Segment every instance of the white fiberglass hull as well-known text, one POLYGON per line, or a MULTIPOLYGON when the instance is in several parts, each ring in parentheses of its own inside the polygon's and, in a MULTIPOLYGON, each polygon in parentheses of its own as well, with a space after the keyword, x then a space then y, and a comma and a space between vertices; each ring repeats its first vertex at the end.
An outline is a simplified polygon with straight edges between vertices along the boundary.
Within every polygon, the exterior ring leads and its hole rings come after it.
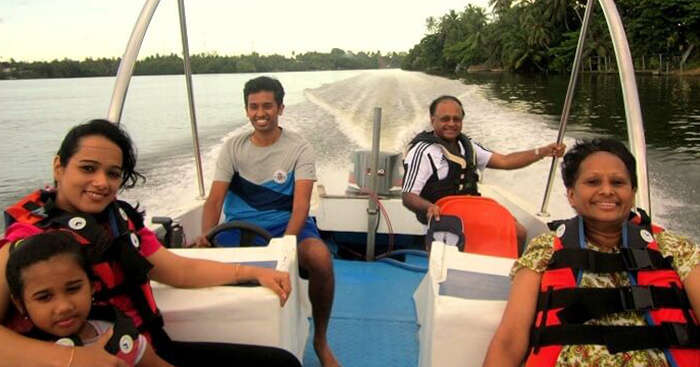
POLYGON ((288 272, 292 281, 292 291, 284 307, 280 307, 279 297, 271 290, 258 286, 224 286, 194 289, 178 289, 152 281, 155 299, 164 318, 166 331, 172 339, 182 341, 222 342, 276 346, 287 350, 302 360, 305 347, 309 332, 309 323, 310 309, 304 285, 298 275, 298 264, 296 254, 296 242, 293 236, 273 239, 268 247, 240 248, 193 249, 173 249, 178 255, 226 262, 261 265, 288 272))

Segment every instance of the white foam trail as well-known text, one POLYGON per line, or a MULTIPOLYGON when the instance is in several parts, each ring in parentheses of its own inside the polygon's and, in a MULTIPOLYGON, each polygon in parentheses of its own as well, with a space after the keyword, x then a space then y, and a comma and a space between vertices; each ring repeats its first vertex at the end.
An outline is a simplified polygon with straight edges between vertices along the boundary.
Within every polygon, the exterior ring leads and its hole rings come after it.
MULTIPOLYGON (((507 106, 487 100, 478 86, 466 85, 459 81, 399 70, 369 72, 340 82, 325 85, 305 92, 309 102, 331 115, 337 128, 353 142, 364 149, 369 149, 371 141, 371 110, 378 105, 383 109, 381 141, 382 150, 403 151, 407 142, 420 131, 430 128, 428 106, 433 99, 441 95, 448 94, 457 96, 464 104, 466 115, 463 129, 465 133, 486 147, 503 154, 544 145, 556 139, 556 131, 548 127, 546 117, 517 111, 507 106)), ((539 208, 544 192, 550 161, 543 160, 524 169, 511 171, 486 170, 486 180, 512 192, 539 208)), ((339 168, 338 162, 324 162, 321 158, 318 163, 320 179, 330 193, 343 193, 347 180, 346 172, 351 168, 346 160, 339 168), (343 174, 337 174, 341 166, 343 174)), ((573 213, 565 199, 565 192, 557 176, 550 202, 551 213, 560 217, 573 213)))
MULTIPOLYGON (((176 217, 184 210, 202 202, 198 195, 199 190, 197 183, 194 158, 190 155, 182 155, 177 157, 170 157, 156 165, 148 174, 147 184, 123 193, 120 197, 134 203, 138 202, 141 209, 146 211, 146 223, 149 224, 152 216, 163 216, 176 217)), ((205 194, 207 194, 213 178, 215 164, 221 148, 224 141, 243 132, 253 130, 249 124, 245 124, 234 129, 222 137, 219 143, 202 152, 202 160, 205 194)))
MULTIPOLYGON (((557 132, 552 127, 551 117, 523 112, 517 108, 517 102, 490 101, 486 98, 480 86, 464 84, 460 81, 399 70, 366 71, 356 76, 303 91, 305 101, 287 106, 280 121, 281 126, 301 134, 312 143, 316 151, 319 182, 324 184, 329 193, 342 193, 345 189, 350 165, 349 161, 350 153, 357 149, 369 149, 371 141, 373 107, 382 106, 381 148, 385 151, 403 152, 406 143, 418 132, 430 128, 428 106, 433 99, 444 94, 456 95, 463 103, 466 113, 463 129, 466 134, 489 149, 505 154, 544 145, 555 140, 557 132)), ((151 214, 175 216, 184 208, 193 205, 196 201, 192 192, 196 192, 193 159, 183 157, 164 165, 148 176, 166 176, 170 182, 159 182, 145 192, 135 192, 133 197, 139 198, 151 214)), ((538 208, 541 204, 551 160, 544 159, 526 168, 512 171, 488 170, 484 173, 486 181, 511 192, 538 208)), ((550 203, 551 218, 561 218, 574 214, 565 198, 565 191, 557 172, 550 203)), ((206 151, 203 157, 206 189, 210 184, 221 143, 206 151)), ((657 192, 652 195, 664 203, 661 207, 683 205, 657 192)), ((234 129, 221 140, 251 129, 249 124, 234 129)), ((565 143, 570 146, 574 141, 566 138, 565 143)), ((663 208, 656 213, 663 215, 663 208)))
POLYGON ((303 92, 308 101, 314 104, 328 113, 333 116, 333 121, 338 129, 342 128, 346 135, 356 144, 365 148, 366 148, 366 142, 371 139, 361 127, 353 122, 354 116, 353 116, 357 109, 357 105, 353 106, 349 112, 344 111, 331 105, 315 95, 312 91, 307 89, 303 92))

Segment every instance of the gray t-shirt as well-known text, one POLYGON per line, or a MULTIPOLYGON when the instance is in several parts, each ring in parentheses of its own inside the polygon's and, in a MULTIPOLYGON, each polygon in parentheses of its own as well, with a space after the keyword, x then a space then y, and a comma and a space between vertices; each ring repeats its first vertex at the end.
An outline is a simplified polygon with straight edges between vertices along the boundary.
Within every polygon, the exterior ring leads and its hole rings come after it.
POLYGON ((292 197, 294 192, 294 181, 299 180, 316 180, 314 154, 311 146, 298 134, 283 129, 281 135, 274 144, 264 147, 255 146, 251 141, 252 132, 241 134, 226 141, 218 157, 213 181, 229 182, 230 186, 224 202, 224 213, 227 221, 236 220, 251 221, 263 227, 273 226, 288 222, 291 212, 292 197))

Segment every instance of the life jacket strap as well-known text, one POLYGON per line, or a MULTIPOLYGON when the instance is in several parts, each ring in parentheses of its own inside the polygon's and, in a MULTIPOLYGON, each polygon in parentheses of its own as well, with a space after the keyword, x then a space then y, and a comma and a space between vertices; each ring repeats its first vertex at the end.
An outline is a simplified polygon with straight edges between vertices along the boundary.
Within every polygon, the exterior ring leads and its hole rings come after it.
POLYGON ((605 345, 612 354, 620 352, 653 348, 696 348, 700 346, 700 328, 694 325, 682 323, 664 322, 657 326, 611 326, 589 325, 560 325, 541 328, 533 328, 530 339, 533 346, 562 345, 580 345, 584 344, 605 345))
POLYGON ((621 248, 619 253, 602 253, 588 249, 574 248, 565 248, 555 252, 552 258, 548 269, 569 268, 596 273, 632 272, 642 270, 673 270, 671 263, 671 257, 664 258, 660 252, 651 249, 625 248, 621 248))
POLYGON ((141 324, 136 328, 142 333, 151 331, 163 327, 164 323, 162 316, 158 310, 152 311, 142 291, 140 291, 136 285, 127 285, 125 282, 112 288, 104 288, 94 293, 94 297, 97 302, 105 305, 110 303, 109 301, 112 297, 127 294, 138 311, 141 318, 141 324))
MULTIPOLYGON (((668 287, 646 286, 632 286, 617 288, 564 288, 552 292, 550 308, 563 308, 556 313, 562 323, 583 323, 591 319, 596 319, 609 314, 634 311, 641 312, 662 308, 687 309, 691 307, 686 292, 678 294, 675 289, 668 287)), ((545 295, 542 291, 538 298, 537 311, 545 309, 545 295)))
POLYGON ((540 326, 534 328, 532 332, 530 333, 531 337, 531 343, 530 343, 534 350, 533 351, 534 353, 538 353, 541 346, 544 345, 541 340, 542 333, 547 327, 547 320, 548 312, 551 307, 551 297, 554 291, 554 287, 549 286, 546 292, 544 292, 544 298, 542 319, 540 325, 540 326))
POLYGON ((138 339, 139 332, 130 318, 114 307, 109 305, 102 306, 100 305, 93 305, 91 309, 89 319, 97 320, 101 320, 113 323, 113 334, 105 346, 105 349, 111 354, 116 355, 120 350, 120 340, 125 335, 129 335, 133 341, 138 339))

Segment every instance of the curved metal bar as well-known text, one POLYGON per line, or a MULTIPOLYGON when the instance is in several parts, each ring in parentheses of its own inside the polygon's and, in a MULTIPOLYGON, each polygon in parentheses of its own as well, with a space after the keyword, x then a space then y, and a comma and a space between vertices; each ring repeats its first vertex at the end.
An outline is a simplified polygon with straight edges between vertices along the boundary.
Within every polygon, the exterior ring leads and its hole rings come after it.
POLYGON ((147 0, 144 5, 133 29, 125 51, 122 57, 117 74, 114 88, 108 111, 107 118, 110 121, 118 124, 121 118, 124 102, 137 57, 147 29, 160 0, 147 0))
MULTIPOLYGON (((638 180, 637 197, 636 205, 646 211, 651 217, 651 203, 647 171, 646 146, 644 133, 643 122, 636 83, 634 67, 628 43, 622 22, 613 0, 599 0, 606 20, 613 44, 620 76, 630 149, 636 158, 636 172, 638 180)), ((589 13, 593 1, 589 0, 583 22, 574 64, 567 94, 558 137, 556 141, 561 142, 568 117, 571 87, 575 85, 575 71, 577 74, 580 63, 579 59, 583 44, 589 13)), ((541 209, 538 215, 547 216, 547 208, 555 171, 557 159, 553 158, 546 190, 541 209)))
POLYGON ((191 130, 193 143, 193 149, 200 199, 205 199, 205 191, 203 179, 203 174, 200 149, 194 100, 192 84, 192 76, 189 51, 185 12, 184 0, 178 0, 178 6, 180 26, 183 51, 183 58, 188 100, 191 130))
MULTIPOLYGON (((584 15, 580 32, 574 61, 569 82, 562 112, 560 119, 560 125, 557 138, 557 143, 562 143, 566 129, 574 93, 582 60, 581 60, 588 28, 595 0, 588 0, 584 15)), ((548 179, 542 204, 540 211, 537 215, 546 217, 549 216, 547 209, 556 172, 558 160, 558 157, 552 157, 548 179)))
POLYGON ((634 67, 628 43, 622 22, 617 9, 613 0, 599 0, 611 35, 620 76, 627 126, 630 149, 636 158, 636 168, 638 182, 636 206, 645 210, 651 217, 651 204, 647 168, 646 147, 643 122, 636 81, 634 67))

